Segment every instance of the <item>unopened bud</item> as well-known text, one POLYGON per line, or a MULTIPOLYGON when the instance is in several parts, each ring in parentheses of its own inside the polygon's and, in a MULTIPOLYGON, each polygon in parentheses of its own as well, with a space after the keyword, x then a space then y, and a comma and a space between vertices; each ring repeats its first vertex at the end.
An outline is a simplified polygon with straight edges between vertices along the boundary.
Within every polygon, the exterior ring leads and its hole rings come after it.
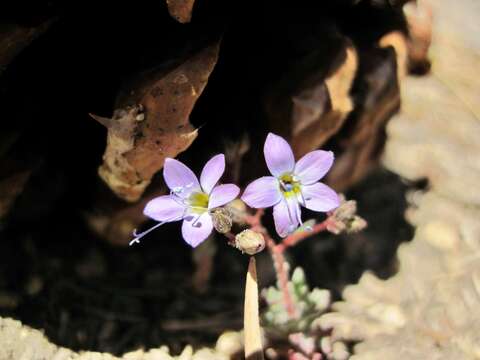
POLYGON ((213 224, 216 231, 223 234, 227 233, 231 230, 232 226, 232 217, 233 217, 231 213, 228 209, 224 208, 217 208, 212 210, 210 214, 212 218, 213 224))
POLYGON ((337 219, 341 221, 347 220, 352 218, 356 213, 357 209, 357 206, 356 201, 352 200, 348 200, 341 203, 339 207, 335 210, 333 216, 337 219))
POLYGON ((263 250, 265 246, 265 241, 263 235, 254 231, 248 229, 243 231, 236 235, 235 240, 235 247, 244 253, 251 255, 253 255, 263 250))
POLYGON ((344 222, 336 220, 337 219, 333 218, 327 223, 327 227, 326 227, 328 231, 336 235, 337 235, 345 231, 346 230, 346 226, 344 222))
POLYGON ((356 215, 357 207, 356 201, 352 200, 347 200, 341 195, 341 202, 340 206, 333 211, 329 213, 329 220, 327 224, 327 230, 332 233, 337 234, 344 232, 350 233, 362 231, 367 225, 367 222, 362 218, 360 216, 356 215))

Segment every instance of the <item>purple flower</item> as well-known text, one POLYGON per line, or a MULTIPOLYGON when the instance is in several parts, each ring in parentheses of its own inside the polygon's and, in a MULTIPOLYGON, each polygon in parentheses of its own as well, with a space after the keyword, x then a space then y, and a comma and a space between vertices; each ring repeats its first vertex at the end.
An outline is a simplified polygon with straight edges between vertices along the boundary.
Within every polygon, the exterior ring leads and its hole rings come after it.
POLYGON ((144 214, 160 223, 140 234, 133 233, 136 237, 130 244, 137 242, 139 238, 165 223, 183 220, 182 229, 182 236, 189 245, 196 247, 210 235, 213 229, 211 210, 226 204, 237 197, 240 190, 235 184, 216 185, 223 174, 225 169, 225 159, 223 154, 219 154, 210 159, 203 168, 199 181, 193 172, 185 165, 177 160, 169 158, 165 160, 163 171, 164 179, 171 192, 170 194, 158 197, 148 202, 144 210, 144 214))
POLYGON ((264 155, 268 168, 273 176, 267 176, 259 178, 248 185, 242 197, 243 201, 253 208, 265 208, 273 206, 273 213, 276 231, 282 238, 293 232, 302 222, 300 205, 314 211, 327 212, 339 206, 340 202, 337 193, 325 184, 318 182, 328 171, 332 166, 334 159, 333 153, 329 151, 316 150, 305 154, 296 164, 291 147, 282 137, 269 133, 264 146, 264 155))

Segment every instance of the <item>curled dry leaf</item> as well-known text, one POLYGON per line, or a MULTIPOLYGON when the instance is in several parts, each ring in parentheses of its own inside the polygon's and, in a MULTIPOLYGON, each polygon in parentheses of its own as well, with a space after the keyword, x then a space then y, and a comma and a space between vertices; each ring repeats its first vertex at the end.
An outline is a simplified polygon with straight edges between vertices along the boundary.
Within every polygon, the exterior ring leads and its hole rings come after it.
POLYGON ((147 82, 142 82, 129 92, 127 97, 120 101, 120 108, 116 110, 112 119, 94 116, 95 119, 108 128, 107 145, 99 171, 100 176, 118 197, 128 201, 134 201, 138 200, 156 172, 161 169, 166 157, 174 157, 188 148, 197 136, 197 130, 189 123, 189 116, 195 103, 206 85, 209 76, 216 64, 219 46, 216 44, 206 48, 167 73, 161 72, 150 74, 147 82))
POLYGON ((344 58, 331 73, 320 83, 310 88, 303 90, 296 96, 292 97, 293 104, 292 119, 294 126, 292 130, 292 146, 297 157, 299 157, 309 152, 318 148, 323 144, 340 129, 349 113, 353 107, 353 103, 349 93, 358 65, 357 53, 352 45, 346 45, 344 52, 344 58))
POLYGON ((334 167, 327 177, 327 182, 335 185, 337 190, 342 191, 361 179, 376 165, 383 145, 384 138, 383 134, 387 121, 398 111, 400 104, 399 82, 397 76, 397 57, 393 48, 380 48, 372 47, 364 50, 360 53, 360 61, 359 74, 356 80, 356 87, 352 90, 357 96, 357 102, 356 107, 345 123, 345 127, 335 140, 340 150, 334 167))
POLYGON ((180 23, 186 23, 190 22, 192 16, 192 12, 195 0, 166 0, 167 5, 170 15, 180 23))
POLYGON ((315 50, 302 65, 310 73, 302 74, 297 68, 287 75, 267 98, 266 111, 272 129, 290 139, 296 157, 300 157, 309 152, 322 146, 330 140, 337 149, 337 161, 332 171, 327 178, 327 182, 335 185, 336 190, 344 190, 365 176, 373 166, 377 165, 384 140, 384 130, 387 122, 400 106, 399 81, 403 79, 407 71, 408 46, 406 37, 399 31, 393 31, 380 38, 377 45, 357 50, 350 41, 332 30, 331 36, 337 36, 337 41, 341 46, 327 56, 323 52, 321 57, 330 59, 328 63, 317 57, 315 50))
POLYGON ((312 73, 298 74, 304 70, 294 68, 267 97, 266 104, 266 110, 272 130, 277 133, 283 134, 289 139, 296 157, 300 157, 308 152, 318 148, 339 130, 353 106, 349 93, 358 65, 357 53, 351 42, 335 33, 336 41, 342 45, 334 50, 329 49, 331 56, 326 56, 323 52, 317 53, 318 49, 314 49, 308 58, 300 62, 299 68, 305 68, 312 73), (329 60, 325 64, 325 58, 329 60))
POLYGON ((397 77, 398 81, 403 80, 407 74, 407 68, 409 51, 407 43, 407 38, 402 32, 398 31, 393 31, 382 36, 378 43, 381 48, 386 48, 391 46, 395 50, 397 61, 396 60, 397 70, 397 77))
POLYGON ((431 6, 428 0, 421 0, 417 1, 412 1, 406 4, 403 8, 409 31, 408 45, 409 67, 412 71, 418 71, 423 72, 430 68, 430 62, 428 58, 428 53, 432 39, 433 14, 431 6))

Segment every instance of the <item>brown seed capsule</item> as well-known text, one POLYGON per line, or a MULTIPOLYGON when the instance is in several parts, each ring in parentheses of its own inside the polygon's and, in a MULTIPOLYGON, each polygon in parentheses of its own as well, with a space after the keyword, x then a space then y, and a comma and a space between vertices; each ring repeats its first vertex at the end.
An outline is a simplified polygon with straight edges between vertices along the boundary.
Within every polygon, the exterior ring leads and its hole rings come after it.
POLYGON ((224 234, 230 231, 232 226, 232 215, 230 211, 224 208, 216 208, 211 211, 211 215, 213 222, 214 227, 217 232, 224 234))
POLYGON ((265 246, 265 241, 263 235, 260 233, 255 232, 249 229, 247 229, 236 235, 235 240, 235 244, 236 248, 243 252, 248 254, 253 255, 263 250, 265 246))

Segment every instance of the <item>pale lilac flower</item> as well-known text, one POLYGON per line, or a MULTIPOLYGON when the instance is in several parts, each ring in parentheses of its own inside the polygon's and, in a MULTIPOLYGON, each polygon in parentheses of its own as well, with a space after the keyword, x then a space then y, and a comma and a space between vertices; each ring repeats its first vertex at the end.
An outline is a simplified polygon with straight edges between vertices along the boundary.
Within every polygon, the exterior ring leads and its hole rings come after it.
POLYGON ((148 202, 144 210, 144 214, 160 223, 140 234, 133 233, 136 237, 130 244, 137 242, 139 238, 165 223, 183 220, 182 229, 182 236, 189 245, 196 247, 210 235, 213 229, 211 211, 233 200, 238 196, 240 190, 235 184, 228 184, 216 185, 223 174, 225 169, 225 158, 223 154, 219 154, 210 159, 203 168, 199 181, 194 173, 185 165, 177 160, 169 158, 165 160, 163 171, 164 179, 171 192, 169 195, 160 196, 148 202))
POLYGON ((294 155, 290 146, 282 137, 269 133, 264 146, 264 154, 267 166, 273 176, 267 176, 259 178, 248 185, 242 197, 243 201, 253 208, 265 208, 273 206, 273 213, 276 231, 283 238, 294 231, 302 223, 300 205, 314 211, 327 212, 339 206, 340 201, 337 193, 325 184, 318 182, 328 171, 332 166, 334 159, 333 153, 329 151, 317 150, 308 153, 295 163, 294 155))

